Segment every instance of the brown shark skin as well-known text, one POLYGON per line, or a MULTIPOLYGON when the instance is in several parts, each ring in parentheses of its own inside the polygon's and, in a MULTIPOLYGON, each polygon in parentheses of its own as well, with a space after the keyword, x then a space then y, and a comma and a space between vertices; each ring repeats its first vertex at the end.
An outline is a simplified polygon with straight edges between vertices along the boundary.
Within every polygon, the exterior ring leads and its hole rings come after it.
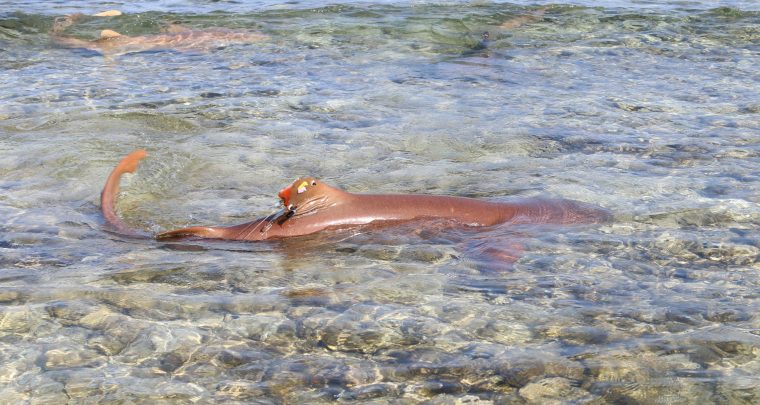
POLYGON ((114 230, 121 234, 132 236, 148 236, 131 228, 119 217, 115 210, 115 203, 118 196, 120 180, 121 176, 125 173, 134 173, 137 169, 139 162, 147 156, 147 152, 143 150, 137 150, 124 157, 114 169, 108 178, 101 194, 101 211, 108 224, 112 226, 114 230))
POLYGON ((84 40, 63 35, 62 32, 71 25, 87 17, 81 14, 74 14, 56 20, 50 32, 51 39, 56 45, 67 48, 82 48, 97 52, 108 57, 112 57, 132 53, 159 50, 170 50, 184 52, 206 52, 218 48, 235 44, 242 44, 262 42, 268 39, 268 35, 242 30, 237 30, 221 28, 212 28, 200 30, 195 30, 175 25, 171 25, 166 29, 167 33, 139 36, 131 36, 123 35, 111 30, 103 30, 98 40, 84 40))
MULTIPOLYGON (((558 199, 526 199, 515 202, 494 202, 462 197, 409 194, 353 194, 328 185, 312 177, 298 179, 280 191, 279 195, 286 210, 282 214, 259 218, 250 222, 227 227, 199 226, 173 230, 156 235, 157 240, 192 236, 204 238, 253 241, 300 236, 316 233, 327 229, 351 227, 373 223, 395 223, 417 219, 430 218, 451 220, 469 226, 488 226, 505 223, 518 224, 579 224, 607 222, 611 217, 608 212, 600 208, 574 201, 558 199)), ((115 209, 119 180, 123 173, 135 171, 140 160, 147 156, 146 151, 138 150, 125 157, 112 172, 107 181, 101 196, 101 209, 106 221, 119 231, 129 235, 140 235, 140 232, 130 229, 116 214, 115 209)))

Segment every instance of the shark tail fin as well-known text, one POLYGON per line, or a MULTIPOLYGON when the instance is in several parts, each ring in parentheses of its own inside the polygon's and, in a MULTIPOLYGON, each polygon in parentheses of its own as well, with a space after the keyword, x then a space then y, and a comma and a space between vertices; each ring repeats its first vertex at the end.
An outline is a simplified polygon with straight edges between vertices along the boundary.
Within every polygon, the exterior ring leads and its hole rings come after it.
POLYGON ((120 177, 125 173, 132 173, 137 170, 140 161, 147 156, 147 152, 143 150, 136 150, 125 157, 113 170, 108 178, 101 194, 101 211, 107 222, 119 233, 130 236, 147 236, 142 233, 131 228, 116 214, 115 204, 118 197, 120 177))

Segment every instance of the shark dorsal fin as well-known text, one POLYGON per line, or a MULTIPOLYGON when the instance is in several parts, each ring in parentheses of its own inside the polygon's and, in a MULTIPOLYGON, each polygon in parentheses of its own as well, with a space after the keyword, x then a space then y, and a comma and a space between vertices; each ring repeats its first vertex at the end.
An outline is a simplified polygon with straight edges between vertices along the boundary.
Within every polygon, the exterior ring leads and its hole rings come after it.
POLYGON ((115 31, 106 29, 107 30, 102 30, 100 33, 100 39, 108 39, 120 37, 123 35, 115 31))
POLYGON ((108 17, 121 16, 122 12, 118 10, 109 10, 98 13, 92 15, 98 17, 108 17))

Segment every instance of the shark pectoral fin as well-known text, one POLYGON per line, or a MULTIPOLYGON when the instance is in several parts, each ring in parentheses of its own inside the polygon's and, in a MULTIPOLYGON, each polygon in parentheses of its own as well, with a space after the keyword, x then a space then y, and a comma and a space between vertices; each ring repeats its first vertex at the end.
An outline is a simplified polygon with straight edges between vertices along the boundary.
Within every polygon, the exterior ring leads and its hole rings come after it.
POLYGON ((121 16, 122 12, 118 10, 106 10, 108 11, 99 12, 101 13, 92 14, 92 16, 99 17, 108 17, 121 16))
POLYGON ((160 233, 155 236, 157 240, 171 239, 175 239, 187 237, 214 238, 223 238, 224 236, 219 228, 196 226, 195 227, 191 227, 168 231, 160 233))
POLYGON ((123 35, 115 31, 106 29, 107 30, 102 30, 100 33, 100 39, 110 39, 120 37, 123 35))

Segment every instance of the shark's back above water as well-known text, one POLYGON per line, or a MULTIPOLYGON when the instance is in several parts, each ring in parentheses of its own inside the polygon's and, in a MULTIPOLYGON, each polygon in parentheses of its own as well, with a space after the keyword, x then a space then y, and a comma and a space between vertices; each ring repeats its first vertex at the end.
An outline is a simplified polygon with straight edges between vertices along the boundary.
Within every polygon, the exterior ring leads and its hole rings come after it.
MULTIPOLYGON (((76 22, 87 16, 77 14, 57 19, 50 33, 52 42, 59 46, 69 48, 81 48, 100 53, 105 56, 117 56, 131 53, 161 50, 168 50, 184 52, 206 52, 219 48, 237 44, 245 44, 261 42, 269 39, 267 35, 246 30, 229 29, 223 28, 191 29, 178 25, 170 24, 164 33, 150 35, 132 36, 124 35, 109 29, 101 31, 100 38, 93 40, 86 40, 63 35, 63 31, 76 22)), ((103 12, 92 16, 105 17, 120 15, 114 12, 103 12)))
POLYGON ((91 41, 71 37, 59 36, 54 36, 53 40, 57 45, 70 48, 82 48, 97 52, 107 56, 116 56, 131 53, 159 50, 171 50, 185 52, 193 51, 204 52, 231 45, 261 42, 267 39, 266 35, 247 31, 218 28, 203 30, 187 30, 180 32, 140 36, 130 36, 122 35, 110 30, 104 30, 101 34, 101 38, 91 41))

